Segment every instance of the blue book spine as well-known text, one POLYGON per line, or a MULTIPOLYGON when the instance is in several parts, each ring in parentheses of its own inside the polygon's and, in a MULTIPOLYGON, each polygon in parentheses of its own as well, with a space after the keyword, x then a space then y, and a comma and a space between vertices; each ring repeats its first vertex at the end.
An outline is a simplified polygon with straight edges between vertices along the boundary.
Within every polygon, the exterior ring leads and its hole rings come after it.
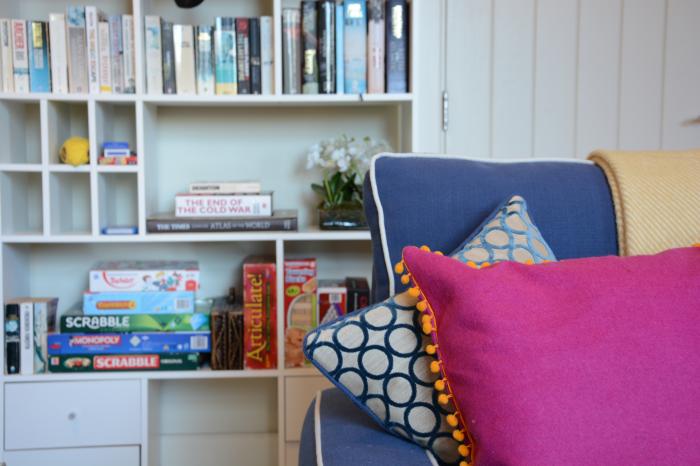
POLYGON ((48 33, 47 23, 39 21, 27 21, 27 28, 29 63, 30 85, 31 92, 51 92, 51 84, 48 45, 48 33))
POLYGON ((344 14, 344 42, 353 45, 344 49, 344 58, 345 62, 344 67, 345 93, 354 94, 366 93, 367 89, 367 27, 366 0, 346 0, 344 14))
POLYGON ((65 334, 48 334, 48 354, 52 356, 89 354, 162 354, 192 352, 211 352, 210 332, 153 332, 153 333, 65 334))
POLYGON ((403 93, 408 92, 408 8, 406 0, 388 0, 387 4, 386 21, 387 26, 386 35, 386 92, 391 93, 403 93))
POLYGON ((166 313, 170 314, 181 313, 194 313, 195 300, 194 291, 173 291, 171 292, 105 292, 97 293, 85 292, 83 299, 83 311, 85 315, 104 315, 149 314, 166 313))
POLYGON ((236 34, 233 17, 217 17, 215 22, 214 43, 215 67, 215 94, 238 94, 236 34))
POLYGON ((336 34, 335 42, 336 48, 336 91, 339 95, 344 93, 345 78, 344 55, 344 7, 342 3, 336 4, 336 16, 335 20, 336 34))

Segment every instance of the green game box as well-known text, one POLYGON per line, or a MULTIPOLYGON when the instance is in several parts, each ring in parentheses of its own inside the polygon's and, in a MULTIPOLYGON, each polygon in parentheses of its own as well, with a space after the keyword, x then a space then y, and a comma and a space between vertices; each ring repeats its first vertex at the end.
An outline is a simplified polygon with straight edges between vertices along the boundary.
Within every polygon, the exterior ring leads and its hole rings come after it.
POLYGON ((181 353, 179 354, 133 354, 111 355, 65 355, 49 357, 49 372, 93 372, 116 371, 195 370, 199 367, 200 357, 198 353, 181 353))
POLYGON ((60 316, 59 329, 61 333, 119 333, 142 332, 173 332, 210 331, 210 315, 202 313, 182 314, 145 314, 123 315, 84 315, 80 312, 70 312, 60 316))

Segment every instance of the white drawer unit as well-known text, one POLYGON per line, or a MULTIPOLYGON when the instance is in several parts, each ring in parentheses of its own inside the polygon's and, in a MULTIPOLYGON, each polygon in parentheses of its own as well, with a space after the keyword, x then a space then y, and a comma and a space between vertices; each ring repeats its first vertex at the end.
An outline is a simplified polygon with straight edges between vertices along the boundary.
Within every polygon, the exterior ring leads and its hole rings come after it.
POLYGON ((38 466, 42 465, 63 466, 140 466, 140 450, 138 446, 125 446, 123 447, 81 448, 53 449, 28 451, 17 451, 7 452, 5 456, 5 465, 10 466, 38 466))
MULTIPOLYGON (((90 381, 5 384, 5 450, 16 450, 46 448, 64 448, 90 446, 132 445, 141 443, 141 415, 140 382, 136 380, 115 380, 111 381, 90 381)), ((77 464, 96 464, 89 462, 77 464)))

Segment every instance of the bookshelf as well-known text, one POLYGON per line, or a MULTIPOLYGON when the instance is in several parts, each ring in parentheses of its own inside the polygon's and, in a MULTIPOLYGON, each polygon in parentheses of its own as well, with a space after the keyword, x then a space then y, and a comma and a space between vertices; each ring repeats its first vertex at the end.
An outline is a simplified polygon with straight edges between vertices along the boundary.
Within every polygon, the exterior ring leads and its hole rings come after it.
MULTIPOLYGON (((6 142, 0 148, 0 300, 22 295, 59 296, 59 313, 78 303, 87 281, 87 269, 101 259, 198 259, 202 273, 202 296, 223 295, 232 283, 239 285, 243 258, 251 254, 269 254, 277 259, 278 342, 283 342, 282 267, 284 258, 317 257, 320 279, 371 275, 371 245, 367 231, 320 231, 315 216, 315 198, 308 185, 321 175, 305 170, 305 150, 313 143, 343 134, 384 138, 397 151, 410 152, 418 147, 415 89, 406 94, 282 95, 281 8, 298 5, 298 0, 208 0, 193 10, 179 10, 172 0, 97 0, 90 2, 109 14, 132 13, 135 24, 137 85, 135 94, 106 94, 0 93, 0 141, 6 142), (143 17, 150 13, 177 23, 212 23, 215 16, 274 16, 274 94, 263 95, 209 96, 146 94, 143 42, 143 17), (275 208, 298 208, 300 231, 197 234, 146 234, 146 219, 153 214, 172 209, 173 196, 193 181, 222 178, 261 179, 264 189, 275 191, 275 208), (95 156, 104 140, 127 139, 140 157, 137 166, 99 166, 95 156), (89 165, 74 167, 59 163, 57 150, 68 136, 88 137, 92 156, 89 165), (103 226, 137 224, 139 234, 128 236, 102 236, 103 226)), ((0 375, 4 399, 0 406, 0 433, 6 439, 0 453, 0 460, 9 466, 42 463, 49 453, 55 464, 94 464, 94 458, 115 458, 119 465, 167 466, 247 466, 296 465, 301 421, 312 396, 328 383, 312 368, 284 369, 284 344, 278 345, 279 368, 271 370, 0 375), (67 383, 100 388, 85 392, 86 399, 124 396, 115 383, 125 384, 134 389, 139 404, 122 430, 133 430, 127 441, 100 430, 80 436, 80 429, 99 416, 110 416, 109 409, 80 410, 80 401, 63 395, 67 383), (6 434, 18 420, 4 407, 25 401, 21 394, 24 387, 51 401, 44 407, 48 417, 36 427, 36 439, 21 445, 8 443, 6 434), (55 431, 70 431, 58 445, 43 442, 55 431)), ((0 17, 47 20, 49 14, 81 2, 45 0, 0 3, 0 17)), ((410 65, 416 70, 412 33, 410 65)))

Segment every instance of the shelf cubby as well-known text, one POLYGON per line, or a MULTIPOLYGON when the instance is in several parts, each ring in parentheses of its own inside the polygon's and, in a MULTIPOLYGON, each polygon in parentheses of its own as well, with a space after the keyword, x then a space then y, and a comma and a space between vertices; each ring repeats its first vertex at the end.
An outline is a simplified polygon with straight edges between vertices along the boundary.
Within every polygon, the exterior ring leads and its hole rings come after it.
POLYGON ((42 177, 41 173, 31 172, 5 172, 0 174, 0 179, 2 219, 2 234, 7 235, 43 235, 43 222, 42 177))
MULTIPOLYGON (((50 165, 61 164, 59 156, 62 145, 68 138, 75 137, 89 138, 88 117, 88 107, 86 103, 82 102, 51 100, 48 103, 48 159, 50 165)), ((93 158, 94 154, 89 154, 93 158)))
POLYGON ((127 226, 139 226, 138 214, 137 177, 135 173, 113 173, 102 172, 98 174, 99 226, 100 232, 104 227, 127 226))
POLYGON ((137 144, 136 137, 136 117, 135 104, 128 102, 96 102, 95 107, 96 135, 96 148, 97 152, 96 157, 102 156, 102 150, 103 144, 107 141, 125 141, 129 143, 129 147, 132 151, 136 151, 137 144))
POLYGON ((0 101, 0 150, 0 164, 41 164, 41 143, 40 104, 36 102, 12 101, 0 101))
POLYGON ((91 223, 91 202, 90 175, 86 173, 55 172, 50 174, 50 201, 51 211, 50 215, 51 221, 50 230, 52 235, 90 235, 92 230, 91 223))

